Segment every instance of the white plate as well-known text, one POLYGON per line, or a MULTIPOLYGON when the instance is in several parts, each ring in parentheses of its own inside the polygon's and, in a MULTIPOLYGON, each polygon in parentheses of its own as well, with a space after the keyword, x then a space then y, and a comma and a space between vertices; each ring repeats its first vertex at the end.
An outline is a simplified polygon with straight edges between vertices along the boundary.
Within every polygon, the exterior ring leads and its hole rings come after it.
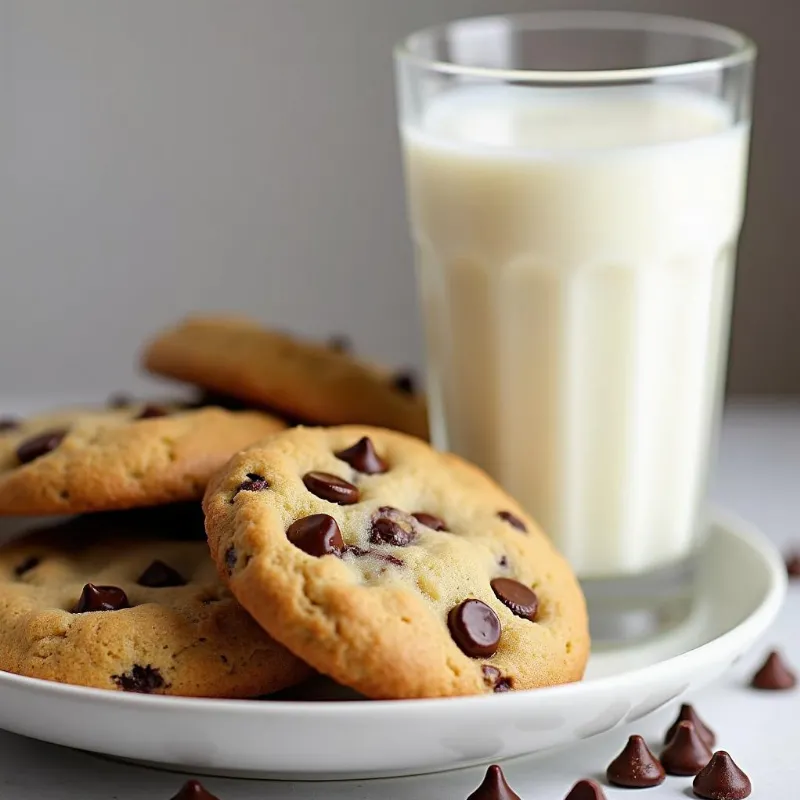
POLYGON ((118 693, 70 686, 0 673, 0 726, 12 732, 58 744, 165 767, 203 773, 290 779, 334 779, 404 775, 439 771, 536 752, 595 736, 623 723, 635 721, 720 675, 770 625, 780 606, 786 589, 785 567, 775 549, 762 535, 737 519, 719 515, 700 558, 695 612, 682 627, 646 645, 593 655, 586 680, 579 684, 501 695, 436 700, 361 702, 263 702, 186 699, 118 693))

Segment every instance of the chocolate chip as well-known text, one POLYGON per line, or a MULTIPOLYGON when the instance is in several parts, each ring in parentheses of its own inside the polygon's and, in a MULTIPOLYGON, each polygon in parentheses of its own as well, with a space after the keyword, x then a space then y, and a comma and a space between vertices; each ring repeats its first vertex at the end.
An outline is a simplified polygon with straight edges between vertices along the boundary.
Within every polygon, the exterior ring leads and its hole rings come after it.
POLYGON ((417 534, 417 523, 413 517, 398 509, 387 506, 378 509, 373 516, 370 532, 370 542, 377 544, 387 544, 399 547, 406 547, 413 541, 417 534))
POLYGON ((14 430, 20 427, 20 423, 17 419, 10 417, 0 417, 0 433, 14 430))
POLYGON ((231 546, 226 550, 224 558, 226 567, 228 574, 231 574, 236 566, 238 559, 238 555, 236 551, 235 547, 231 546))
POLYGON ((325 514, 315 514, 304 518, 299 519, 290 525, 287 531, 287 537, 296 547, 312 556, 319 557, 330 554, 340 556, 344 550, 344 542, 338 524, 334 518, 325 514))
POLYGON ((335 457, 349 464, 353 469, 366 474, 377 474, 386 472, 388 468, 387 464, 377 453, 371 440, 367 437, 362 437, 357 443, 347 448, 334 453, 335 457))
POLYGON ((121 588, 113 586, 97 586, 88 582, 84 587, 80 597, 72 613, 81 613, 111 611, 122 610, 130 607, 126 594, 121 588))
POLYGON ((353 350, 352 341, 346 335, 340 334, 333 334, 327 341, 327 347, 334 352, 343 353, 348 353, 353 350))
POLYGON ((490 584, 497 598, 517 616, 534 621, 538 610, 538 598, 535 592, 516 580, 505 578, 494 578, 490 584))
POLYGON ((793 553, 790 553, 786 558, 786 562, 787 574, 790 579, 800 578, 800 552, 793 553))
POLYGON ((512 690, 512 678, 504 677, 499 669, 491 665, 483 665, 482 668, 483 679, 486 686, 492 688, 495 693, 503 693, 512 690))
POLYGON ((130 671, 122 675, 113 675, 112 679, 118 687, 124 691, 148 694, 158 690, 166 685, 164 680, 159 670, 148 665, 146 666, 134 665, 130 671))
POLYGON ((107 406, 112 409, 122 409, 130 407, 134 402, 133 398, 129 395, 124 393, 114 393, 108 399, 107 406))
POLYGON ((468 599, 452 609, 448 616, 448 626, 452 637, 460 649, 467 655, 471 657, 489 657, 495 653, 499 643, 501 632, 500 622, 496 614, 488 605, 477 599, 468 599))
POLYGON ((694 776, 708 763, 712 755, 711 749, 700 736, 692 722, 684 721, 679 723, 676 732, 661 754, 661 762, 666 774, 681 776, 694 776))
POLYGON ((302 480, 308 491, 320 498, 339 505, 351 505, 357 503, 360 498, 360 493, 357 487, 335 475, 318 471, 312 471, 305 474, 302 480))
POLYGON ((198 780, 190 780, 183 785, 177 794, 172 797, 171 800, 218 800, 220 799, 206 790, 198 780))
POLYGON ((497 513, 497 516, 515 528, 523 532, 527 532, 527 527, 523 521, 509 511, 504 510, 497 513))
POLYGON ((198 780, 190 780, 183 785, 177 794, 172 797, 171 800, 218 800, 220 799, 206 790, 198 780))
POLYGON ((749 778, 735 763, 728 753, 724 751, 717 751, 712 757, 708 764, 698 773, 693 782, 693 788, 694 794, 706 800, 742 800, 750 795, 752 788, 749 778))
POLYGON ((498 564, 501 568, 506 569, 508 566, 508 559, 506 555, 501 555, 498 560, 498 564))
POLYGON ((404 562, 400 559, 389 553, 374 549, 366 549, 353 545, 345 545, 343 555, 351 555, 358 558, 369 556, 381 561, 397 566, 403 566, 404 562))
POLYGON ((142 420, 167 416, 170 414, 170 410, 162 406, 154 404, 147 404, 135 418, 137 420, 142 420))
POLYGON ((700 738, 706 743, 709 748, 713 748, 716 741, 716 734, 705 723, 699 716, 691 704, 682 704, 677 717, 666 733, 664 741, 665 745, 669 743, 675 734, 680 723, 685 721, 691 722, 700 738))
POLYGON ((34 556, 30 556, 16 566, 14 570, 15 575, 19 577, 32 570, 39 565, 40 559, 34 556))
POLYGON ((246 473, 246 480, 239 484, 233 496, 234 498, 238 493, 243 491, 254 492, 259 492, 268 489, 270 485, 266 478, 256 473, 246 473))
POLYGON ((660 762, 649 749, 641 736, 633 735, 629 739, 624 749, 608 766, 606 775, 609 782, 614 785, 627 788, 646 788, 661 784, 665 778, 665 772, 660 762))
POLYGON ((447 531, 447 525, 442 519, 434 515, 424 512, 416 512, 411 515, 425 526, 436 531, 447 531))
POLYGON ((62 429, 48 431, 28 439, 21 443, 16 450, 17 457, 21 464, 26 464, 56 449, 61 443, 67 434, 67 430, 62 429))
POLYGON ((154 560, 145 570, 140 576, 137 581, 139 585, 151 588, 161 588, 182 586, 186 585, 186 580, 175 570, 161 560, 154 560))
POLYGON ((778 652, 772 651, 768 656, 761 668, 756 672, 751 681, 751 687, 762 690, 773 691, 782 691, 794 688, 797 682, 796 676, 785 663, 778 652))
POLYGON ((413 395, 416 393, 416 378, 413 372, 405 370, 395 373, 392 379, 392 384, 395 389, 404 394, 413 395))
POLYGON ((467 797, 467 800, 521 800, 521 798, 510 788, 499 765, 493 765, 488 768, 482 783, 478 788, 467 797))
POLYGON ((593 780, 584 779, 576 782, 564 800, 606 800, 606 797, 601 787, 593 780))

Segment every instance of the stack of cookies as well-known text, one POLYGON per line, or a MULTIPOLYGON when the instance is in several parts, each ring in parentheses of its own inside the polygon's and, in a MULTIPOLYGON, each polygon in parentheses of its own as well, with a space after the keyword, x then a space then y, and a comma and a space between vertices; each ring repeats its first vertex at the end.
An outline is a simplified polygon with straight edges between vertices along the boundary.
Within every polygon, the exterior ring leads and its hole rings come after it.
POLYGON ((260 697, 304 681, 318 671, 370 698, 410 698, 502 692, 579 680, 588 657, 588 629, 582 594, 568 566, 521 508, 479 469, 427 445, 426 407, 407 376, 391 374, 353 359, 339 341, 327 346, 303 342, 236 318, 193 318, 153 340, 144 353, 144 366, 152 372, 199 386, 204 399, 198 404, 143 404, 117 398, 110 408, 65 411, 23 420, 0 419, 0 515, 65 515, 0 548, 0 669, 22 675, 105 689, 175 695, 243 698, 260 697))

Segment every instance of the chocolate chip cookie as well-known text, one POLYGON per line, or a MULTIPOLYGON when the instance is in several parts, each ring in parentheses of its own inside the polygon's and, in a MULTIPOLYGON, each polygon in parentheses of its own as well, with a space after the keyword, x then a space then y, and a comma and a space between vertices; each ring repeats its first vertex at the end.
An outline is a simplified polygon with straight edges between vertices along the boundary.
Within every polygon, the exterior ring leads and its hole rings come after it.
POLYGON ((409 698, 474 694, 533 688, 581 679, 590 647, 582 592, 567 564, 522 509, 483 472, 453 455, 436 452, 419 439, 377 428, 348 426, 336 428, 293 428, 239 453, 212 479, 204 500, 209 545, 220 572, 240 602, 269 633, 321 672, 373 698, 409 698))
POLYGON ((276 418, 256 412, 235 413, 217 408, 187 409, 168 405, 135 404, 121 408, 68 410, 22 419, 4 418, 0 423, 0 514, 69 514, 89 511, 121 509, 200 499, 210 475, 241 447, 286 427, 276 418))
POLYGON ((85 516, 36 532, 0 548, 0 669, 25 676, 104 689, 173 695, 246 698, 269 693, 301 681, 311 673, 308 667, 269 637, 240 606, 220 582, 208 552, 199 505, 188 508, 106 513, 85 516))
POLYGON ((175 328, 164 332, 147 347, 143 357, 144 366, 152 372, 198 385, 206 389, 246 400, 255 405, 276 410, 292 418, 314 424, 332 425, 350 423, 378 425, 427 438, 427 419, 424 398, 417 392, 409 374, 391 374, 357 360, 342 348, 301 341, 286 334, 270 331, 248 319, 222 317, 191 317, 175 328))

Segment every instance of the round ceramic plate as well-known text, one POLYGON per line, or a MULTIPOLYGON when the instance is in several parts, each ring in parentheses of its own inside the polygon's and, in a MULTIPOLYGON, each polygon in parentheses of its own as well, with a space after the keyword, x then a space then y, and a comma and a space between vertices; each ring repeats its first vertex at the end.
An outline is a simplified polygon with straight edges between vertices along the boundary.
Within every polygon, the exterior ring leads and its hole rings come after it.
POLYGON ((578 684, 491 696, 411 701, 232 701, 173 698, 120 693, 69 686, 0 673, 0 727, 36 739, 162 767, 212 774, 291 779, 336 779, 403 775, 439 771, 536 752, 595 736, 621 724, 637 720, 716 678, 767 629, 779 609, 786 587, 785 566, 771 544, 756 531, 736 519, 719 514, 700 557, 694 611, 687 621, 664 637, 636 647, 598 653, 592 657, 586 679, 578 684))

